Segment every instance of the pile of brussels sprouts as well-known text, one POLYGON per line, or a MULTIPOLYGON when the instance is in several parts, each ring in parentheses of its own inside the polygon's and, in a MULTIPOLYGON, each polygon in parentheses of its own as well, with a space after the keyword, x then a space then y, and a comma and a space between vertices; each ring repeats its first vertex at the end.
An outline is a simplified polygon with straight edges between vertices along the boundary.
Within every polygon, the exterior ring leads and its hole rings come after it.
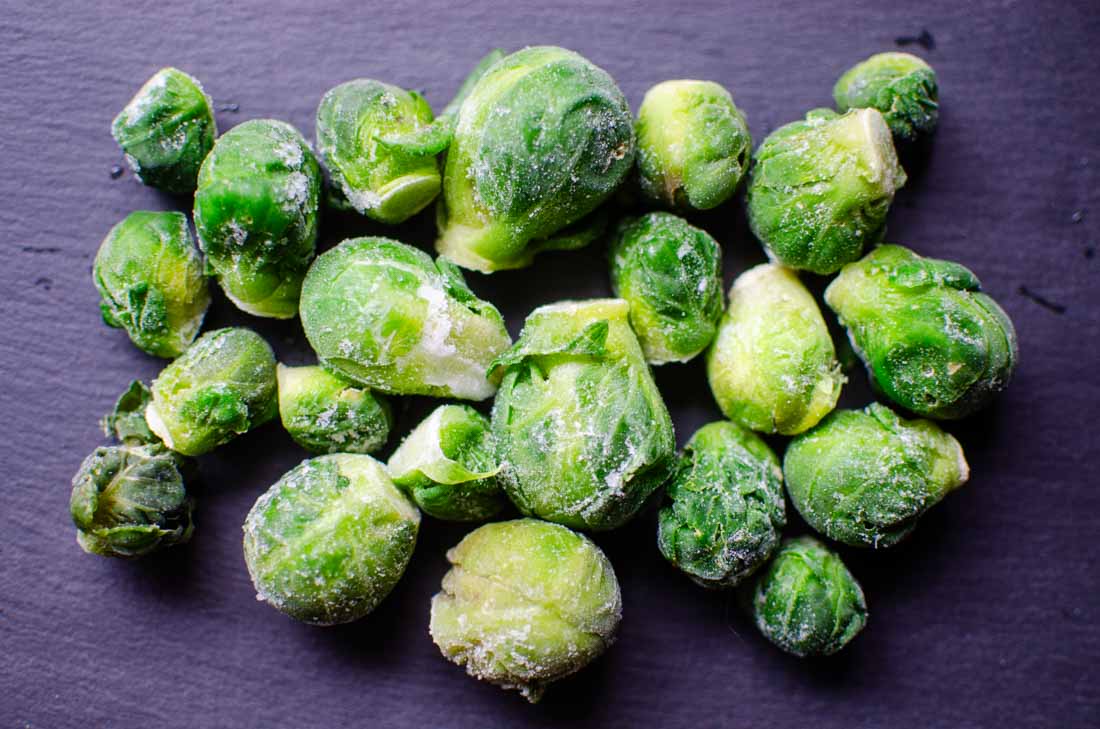
POLYGON ((132 383, 103 424, 116 443, 96 449, 74 478, 71 507, 80 545, 88 552, 131 559, 191 538, 193 459, 277 417, 294 440, 313 454, 259 497, 244 523, 244 559, 260 599, 300 621, 329 626, 369 614, 399 581, 413 552, 421 518, 483 523, 446 554, 452 566, 431 604, 430 633, 444 655, 474 675, 537 700, 548 684, 585 666, 612 643, 621 615, 621 593, 610 561, 584 533, 619 528, 659 499, 655 545, 669 562, 705 589, 738 589, 763 636, 798 656, 833 654, 860 632, 868 616, 863 591, 835 551, 814 537, 784 538, 787 498, 813 531, 845 546, 886 548, 907 537, 922 514, 967 480, 968 467, 959 443, 933 421, 971 415, 1008 384, 1018 357, 1013 325, 967 268, 883 243, 890 201, 907 179, 894 147, 929 138, 937 123, 937 84, 931 67, 907 53, 878 54, 843 74, 834 91, 837 109, 816 109, 771 133, 754 151, 745 116, 720 84, 691 80, 664 81, 648 91, 636 119, 609 74, 561 47, 538 47, 486 56, 438 118, 420 94, 367 78, 346 82, 324 93, 317 111, 315 147, 286 122, 257 118, 218 135, 210 101, 197 80, 171 67, 158 72, 117 116, 112 131, 140 180, 172 193, 194 193, 195 245, 184 213, 136 211, 113 227, 93 265, 105 323, 125 330, 142 351, 172 360, 150 385, 132 383), (485 273, 533 265, 540 252, 579 248, 601 239, 607 244, 613 298, 553 303, 533 310, 514 343, 498 310, 467 287, 461 267, 485 273), (704 355, 710 388, 726 419, 700 428, 677 454, 673 424, 650 367, 704 355), (681 216, 728 202, 745 178, 747 219, 772 262, 742 272, 724 297, 720 247, 681 216), (237 308, 259 317, 299 318, 318 364, 285 367, 259 335, 239 326, 200 333, 213 278, 237 308), (317 256, 319 210, 327 205, 386 223, 402 222, 435 201, 438 258, 389 237, 354 237, 317 256), (800 274, 835 275, 823 298, 845 329, 881 400, 860 410, 835 410, 845 378, 823 315, 800 274), (392 395, 425 395, 456 401, 492 401, 491 416, 460 402, 443 403, 408 434, 385 464, 370 456, 390 440, 392 395), (782 460, 760 435, 792 436, 782 460), (654 211, 622 215, 629 198, 654 211), (492 522, 512 507, 522 518, 492 522))

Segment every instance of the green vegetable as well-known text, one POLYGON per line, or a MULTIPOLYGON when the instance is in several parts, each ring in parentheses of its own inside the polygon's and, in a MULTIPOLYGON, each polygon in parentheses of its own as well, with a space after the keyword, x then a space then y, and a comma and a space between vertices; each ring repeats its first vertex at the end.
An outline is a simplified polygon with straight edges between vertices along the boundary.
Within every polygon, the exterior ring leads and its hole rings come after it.
POLYGON ((832 539, 854 546, 889 547, 899 542, 915 528, 918 518, 947 494, 965 483, 970 472, 959 442, 928 420, 903 420, 887 407, 874 403, 862 411, 841 410, 832 414, 815 428, 792 441, 784 457, 784 473, 792 503, 809 525, 832 539))
POLYGON ((226 328, 205 333, 180 357, 165 367, 152 384, 152 400, 144 413, 149 427, 171 449, 185 455, 200 455, 271 419, 277 412, 276 365, 272 349, 259 335, 245 328, 226 328))
POLYGON ((204 162, 199 174, 194 211, 196 230, 210 270, 218 279, 228 298, 244 311, 259 317, 294 318, 303 277, 314 255, 317 236, 317 217, 321 180, 320 168, 305 139, 291 126, 280 121, 260 119, 245 122, 224 133, 204 162))
POLYGON ((493 371, 504 375, 491 415, 502 469, 500 477, 509 496, 522 513, 585 530, 607 530, 619 527, 635 515, 651 493, 665 481, 674 456, 675 442, 671 419, 627 319, 628 303, 619 299, 553 303, 531 312, 516 345, 493 362, 493 371))
POLYGON ((479 400, 492 396, 496 386, 485 375, 491 361, 511 344, 499 310, 474 295, 455 266, 443 260, 434 261, 420 250, 385 237, 351 238, 320 256, 309 271, 304 282, 300 313, 305 334, 325 367, 363 385, 389 393, 430 395, 479 400))
POLYGON ((844 264, 857 259, 867 245, 878 243, 884 236, 886 216, 896 190, 904 184, 907 176, 899 165, 888 128, 881 114, 873 109, 857 109, 840 116, 826 108, 809 112, 805 120, 787 124, 769 135, 756 152, 746 198, 749 224, 771 259, 788 266, 821 274, 832 274, 844 264))
POLYGON ((835 407, 845 378, 840 370, 831 336, 813 298, 791 270, 771 263, 753 268, 739 276, 731 289, 729 305, 707 357, 707 370, 711 389, 723 413, 732 420, 760 432, 793 435, 810 428, 835 407))
POLYGON ((906 248, 885 244, 857 263, 847 266, 825 292, 825 299, 847 329, 852 345, 869 370, 874 385, 893 402, 917 414, 940 419, 963 418, 984 406, 1010 382, 1019 356, 1015 330, 1005 311, 991 298, 980 291, 980 282, 971 271, 956 263, 920 257, 906 248))
POLYGON ((345 623, 365 617, 387 596, 403 574, 415 546, 421 515, 395 487, 381 463, 363 454, 332 454, 306 460, 286 474, 255 502, 244 523, 244 555, 258 598, 299 621, 319 625, 345 623))
POLYGON ((639 111, 636 127, 638 146, 637 163, 642 193, 653 203, 686 210, 704 210, 716 207, 731 197, 747 169, 752 147, 752 139, 743 113, 736 107, 729 92, 719 84, 710 81, 677 80, 661 82, 647 92, 639 111))
POLYGON ((425 513, 440 519, 455 521, 481 521, 492 517, 503 508, 507 500, 496 477, 500 469, 496 461, 494 443, 488 420, 471 407, 463 405, 441 405, 416 427, 394 452, 387 465, 395 484, 409 496, 425 513))
POLYGON ((318 366, 289 367, 279 364, 277 370, 279 414, 284 427, 299 445, 313 453, 371 453, 385 445, 392 423, 392 415, 388 401, 318 366))
POLYGON ((767 561, 779 546, 781 531, 786 522, 780 463, 769 447, 755 434, 734 423, 722 421, 703 426, 689 440, 666 486, 666 503, 658 517, 658 547, 667 560, 703 587, 721 588, 736 586, 767 561))
POLYGON ((935 72, 925 61, 908 53, 891 52, 874 55, 845 72, 836 83, 833 93, 838 109, 843 112, 853 108, 873 108, 881 112, 895 139, 899 141, 912 141, 920 137, 930 135, 935 129, 938 118, 938 87, 935 72))
POLYGON ((440 231, 436 246, 441 255, 461 266, 485 272, 527 266, 541 250, 581 248, 595 238, 598 219, 582 221, 613 193, 633 165, 634 137, 630 111, 625 98, 608 75, 577 54, 557 47, 532 47, 495 61, 480 77, 462 103, 455 122, 454 137, 447 154, 442 198, 437 213, 440 231))
POLYGON ((159 444, 161 440, 149 429, 145 416, 145 412, 152 399, 152 392, 142 381, 133 380, 118 398, 112 411, 101 419, 101 426, 105 435, 125 444, 134 445, 159 444))
POLYGON ((838 556, 812 537, 785 539, 776 556, 756 580, 752 594, 752 609, 757 627, 766 638, 784 651, 800 657, 830 655, 842 649, 864 628, 867 620, 867 607, 862 589, 838 556))
POLYGON ((133 212, 112 228, 100 246, 93 267, 93 279, 101 298, 100 308, 104 322, 111 326, 125 329, 135 345, 148 354, 169 358, 176 357, 186 349, 197 335, 210 302, 210 296, 201 257, 194 247, 185 215, 177 212, 141 212, 133 212))
POLYGON ((538 701, 549 683, 580 670, 605 651, 612 641, 621 616, 621 595, 613 567, 600 549, 592 541, 562 526, 529 519, 486 524, 472 532, 446 554, 453 568, 443 577, 442 590, 431 601, 430 634, 445 657, 466 669, 468 674, 508 689, 515 689, 533 703, 538 701))
POLYGON ((714 338, 722 311, 721 249, 710 235, 673 214, 657 212, 622 222, 611 247, 611 282, 615 294, 630 303, 630 322, 638 337, 647 360, 653 364, 688 361, 702 351, 714 338))
POLYGON ((141 182, 171 193, 190 193, 194 191, 200 166, 215 143, 217 130, 210 100, 197 80, 176 68, 163 68, 151 77, 113 121, 111 130, 113 136, 125 153, 128 164, 141 182))

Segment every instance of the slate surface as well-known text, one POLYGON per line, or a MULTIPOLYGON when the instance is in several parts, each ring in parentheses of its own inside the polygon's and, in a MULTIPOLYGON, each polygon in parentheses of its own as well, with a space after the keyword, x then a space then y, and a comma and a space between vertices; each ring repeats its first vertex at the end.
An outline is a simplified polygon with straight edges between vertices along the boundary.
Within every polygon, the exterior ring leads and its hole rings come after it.
MULTIPOLYGON (((0 414, 0 727, 390 726, 401 727, 570 726, 1068 727, 1100 724, 1097 439, 1097 223, 1100 219, 1099 14, 1094 2, 923 2, 893 10, 878 2, 744 3, 539 2, 378 4, 271 1, 260 3, 127 2, 3 3, 0 18, 4 174, 0 176, 0 313, 0 414), (162 65, 178 65, 201 78, 219 105, 240 105, 217 116, 223 129, 255 116, 284 118, 312 136, 314 107, 325 89, 355 76, 372 76, 424 91, 438 109, 485 50, 551 42, 576 49, 613 73, 635 108, 649 84, 675 77, 711 78, 730 86, 756 137, 830 99, 832 81, 851 63, 928 29, 935 49, 915 48, 935 65, 942 84, 942 126, 927 160, 915 166, 890 218, 891 239, 971 266, 1018 326, 1023 358, 1014 385, 988 412, 949 427, 963 442, 974 473, 970 484, 927 516, 910 542, 884 553, 843 552, 869 594, 870 626, 847 652, 831 660, 801 663, 764 643, 725 594, 704 593, 670 570, 655 550, 653 514, 600 538, 621 579, 626 611, 619 641, 603 660, 552 690, 539 707, 472 680, 440 657, 427 634, 427 604, 447 566, 443 554, 465 530, 426 519, 411 570, 382 608, 362 623, 326 630, 297 625, 255 599, 240 553, 240 523, 256 496, 304 455, 272 424, 203 459, 196 538, 187 546, 132 565, 85 555, 77 548, 67 514, 69 480, 83 456, 102 441, 95 422, 131 377, 153 377, 161 365, 100 322, 88 269, 107 229, 130 210, 189 207, 108 171, 121 160, 108 132, 109 122, 145 78, 162 65), (1022 289, 1046 298, 1053 309, 1020 294, 1022 289)), ((602 251, 547 255, 531 270, 470 278, 474 289, 501 305, 514 335, 527 311, 541 302, 607 293, 602 251)), ((662 369, 658 375, 683 440, 716 415, 698 363, 662 369)), ((727 279, 763 258, 736 203, 699 219, 726 248, 727 279)), ((307 362, 309 353, 297 324, 251 321, 288 362, 307 362)), ((341 216, 327 220, 325 243, 380 228, 341 216)), ((410 242, 430 246, 433 224, 426 214, 397 233, 410 242)), ((247 321, 219 295, 209 318, 210 327, 247 321)), ((854 372, 843 402, 858 407, 869 398, 864 375, 854 372)), ((426 401, 403 405, 398 436, 414 424, 426 401)))

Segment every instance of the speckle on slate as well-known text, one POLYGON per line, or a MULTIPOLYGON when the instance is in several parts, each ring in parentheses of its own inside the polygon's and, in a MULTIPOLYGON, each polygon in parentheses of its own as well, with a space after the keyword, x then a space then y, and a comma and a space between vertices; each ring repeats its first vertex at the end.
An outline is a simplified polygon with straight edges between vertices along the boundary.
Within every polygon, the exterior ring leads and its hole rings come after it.
POLYGON ((216 111, 220 112, 224 112, 235 113, 239 112, 240 108, 240 104, 231 102, 229 103, 218 104, 216 111))
POLYGON ((1057 314, 1064 314, 1068 308, 1064 305, 1053 302, 1038 294, 1030 290, 1027 286, 1021 285, 1018 290, 1019 294, 1033 301, 1043 307, 1057 314))
POLYGON ((899 36, 895 38, 895 43, 900 46, 906 46, 914 44, 919 45, 925 49, 930 51, 935 49, 936 45, 935 40, 930 31, 926 29, 922 29, 919 35, 915 36, 899 36))
POLYGON ((121 165, 115 164, 110 169, 110 178, 114 180, 120 178, 124 173, 124 169, 121 165))
POLYGON ((1075 224, 1083 222, 1085 215, 1085 210, 1075 210, 1071 215, 1071 222, 1075 224))
POLYGON ((52 284, 52 279, 45 277, 40 277, 34 281, 34 286, 39 287, 47 291, 51 290, 52 284))
POLYGON ((1087 246, 1084 250, 1084 254, 1085 258, 1090 260, 1095 257, 1095 247, 1090 245, 1091 246, 1087 246))

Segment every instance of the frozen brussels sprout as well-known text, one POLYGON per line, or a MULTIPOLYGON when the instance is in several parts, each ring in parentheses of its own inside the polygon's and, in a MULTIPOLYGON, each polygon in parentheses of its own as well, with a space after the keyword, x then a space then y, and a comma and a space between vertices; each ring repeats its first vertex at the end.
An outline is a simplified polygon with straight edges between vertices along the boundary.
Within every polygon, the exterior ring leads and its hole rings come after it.
POLYGON ((303 289, 300 314, 306 336, 324 367, 374 389, 397 394, 415 394, 481 400, 493 395, 496 386, 485 376, 489 363, 512 343, 498 309, 473 295, 457 268, 443 259, 435 261, 418 249, 385 237, 352 238, 319 256, 307 274, 303 289))
POLYGON ((125 153, 128 163, 140 182, 173 193, 190 193, 194 191, 200 166, 214 144, 217 131, 210 100, 196 79, 176 68, 163 68, 151 77, 113 121, 111 133, 125 153))
POLYGON ((915 413, 939 419, 961 418, 978 410, 1008 385, 1018 360, 1016 331, 1007 315, 993 299, 980 291, 980 282, 969 269, 949 261, 924 258, 901 246, 883 245, 858 262, 846 266, 825 292, 825 299, 847 329, 854 349, 867 367, 875 387, 895 403, 915 413))
POLYGON ((441 591, 431 601, 430 634, 445 657, 466 669, 468 674, 508 689, 516 689, 533 704, 539 700, 548 684, 576 672, 601 655, 612 642, 621 617, 621 595, 614 569, 602 551, 590 540, 562 526, 532 519, 491 523, 474 530, 446 554, 453 568, 443 578, 441 591))
POLYGON ((628 322, 628 304, 620 298, 559 303, 541 307, 529 314, 517 344, 494 361, 493 370, 504 375, 492 412, 492 425, 502 469, 500 477, 506 491, 521 513, 585 530, 613 530, 631 519, 653 491, 665 481, 673 461, 675 442, 672 421, 628 322))
POLYGON ((771 133, 756 151, 746 198, 749 224, 771 259, 788 266, 827 275, 859 257, 866 246, 880 242, 884 234, 886 217, 896 190, 905 183, 906 176, 897 159, 890 132, 881 114, 875 109, 857 109, 840 116, 827 108, 808 112, 805 120, 788 124, 771 133))
POLYGON ((306 460, 286 474, 255 502, 244 523, 244 557, 258 597, 292 618, 318 626, 349 622, 365 617, 388 595, 402 575, 414 550, 421 514, 394 486, 382 464, 366 454, 330 454, 306 460))
POLYGON ((817 305, 792 270, 773 264, 764 264, 753 268, 739 276, 731 289, 729 304, 707 357, 707 372, 711 389, 722 411, 728 418, 759 432, 793 435, 810 428, 835 407, 845 378, 836 359, 834 345, 817 305))
POLYGON ((849 545, 878 548, 893 546, 913 531, 920 516, 967 480, 970 471, 958 441, 928 420, 905 420, 883 405, 875 403, 861 411, 837 410, 812 430, 791 441, 784 458, 784 473, 791 502, 810 526, 832 539, 849 545))
POLYGON ((298 444, 312 453, 371 453, 385 445, 392 423, 392 414, 388 402, 368 389, 357 386, 340 376, 330 373, 318 366, 289 367, 279 364, 277 368, 278 400, 280 418, 285 429, 298 444))
POLYGON ((841 113, 853 108, 873 108, 881 112, 895 139, 899 141, 911 141, 934 132, 938 118, 938 88, 935 72, 925 61, 909 53, 890 52, 877 54, 851 68, 840 77, 833 89, 834 99, 841 113))
POLYGON ((442 196, 437 214, 439 224, 438 253, 461 266, 485 272, 527 266, 539 251, 580 247, 592 241, 594 232, 582 221, 614 192, 634 163, 634 136, 631 115, 626 100, 609 75, 575 53, 556 47, 531 47, 494 62, 474 85, 458 110, 453 139, 447 153, 442 196))
POLYGON ((142 381, 134 380, 118 398, 112 411, 102 418, 100 423, 105 435, 125 444, 140 445, 161 443, 160 439, 151 431, 145 418, 145 412, 152 399, 152 392, 142 381))
POLYGON ((784 651, 800 657, 829 655, 837 652, 850 642, 865 626, 868 614, 864 595, 861 587, 838 556, 811 536, 785 540, 774 558, 756 579, 751 597, 754 620, 758 628, 767 639, 784 651))
POLYGON ((392 455, 387 466, 395 484, 408 495, 425 513, 440 519, 455 521, 480 521, 490 518, 503 508, 507 500, 496 477, 499 471, 489 420, 468 405, 442 405, 436 409, 412 431, 392 455))
POLYGON ((639 181, 643 194, 652 202, 669 207, 687 210, 704 210, 716 207, 731 197, 747 169, 753 142, 745 118, 726 89, 714 82, 694 80, 675 80, 660 83, 646 92, 636 123, 639 181))
POLYGON ((182 353, 197 335, 210 302, 210 295, 201 257, 193 244, 185 215, 177 212, 139 212, 132 213, 111 229, 99 248, 93 267, 93 279, 101 298, 100 308, 104 322, 111 326, 125 329, 136 346, 150 355, 172 358, 182 353))
POLYGON ((295 317, 303 277, 315 253, 321 172, 313 153, 298 131, 282 121, 264 119, 247 121, 231 129, 220 138, 200 169, 194 209, 195 227, 209 267, 232 302, 247 313, 262 317, 289 318, 295 317))
POLYGON ((262 337, 246 328, 226 328, 205 333, 180 357, 164 368, 152 384, 152 399, 145 411, 146 420, 151 430, 172 450, 191 456, 201 455, 274 417, 277 411, 276 364, 272 350, 262 337))
POLYGON ((629 319, 648 361, 656 365, 672 362, 685 362, 699 354, 714 338, 722 311, 721 249, 710 235, 673 214, 657 212, 625 221, 619 227, 611 249, 611 282, 615 294, 630 303, 629 319))

